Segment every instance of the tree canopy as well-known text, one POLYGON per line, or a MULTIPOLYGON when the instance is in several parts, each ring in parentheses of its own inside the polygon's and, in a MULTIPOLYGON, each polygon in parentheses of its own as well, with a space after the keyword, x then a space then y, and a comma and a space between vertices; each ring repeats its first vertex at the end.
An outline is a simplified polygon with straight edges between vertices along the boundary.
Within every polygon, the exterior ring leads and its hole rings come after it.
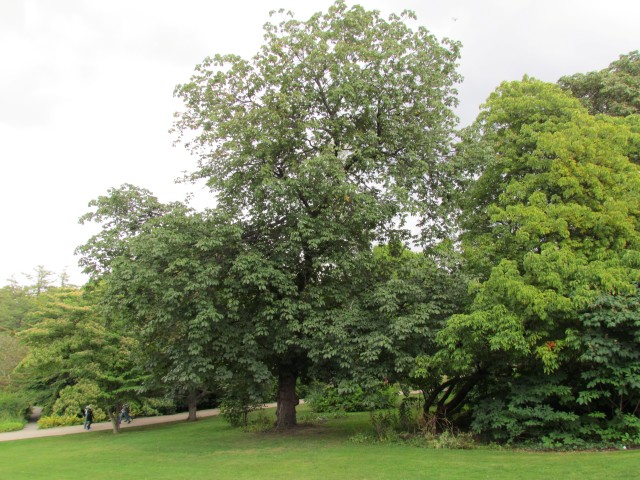
POLYGON ((279 380, 279 426, 295 425, 295 379, 307 368, 314 343, 327 341, 317 326, 326 305, 336 299, 326 285, 347 285, 356 270, 352 264, 361 252, 371 252, 372 242, 408 235, 403 224, 408 214, 431 214, 440 199, 439 165, 448 151, 454 119, 451 109, 455 104, 454 87, 459 78, 455 71, 459 45, 453 41, 439 41, 422 26, 414 31, 404 22, 414 15, 407 13, 384 20, 379 13, 338 1, 325 13, 318 13, 305 22, 286 17, 281 23, 265 25, 265 45, 250 61, 231 55, 216 55, 200 64, 190 82, 177 87, 175 94, 184 100, 186 109, 179 114, 175 129, 199 158, 199 167, 190 177, 205 179, 218 200, 218 207, 241 228, 241 247, 230 270, 237 280, 235 295, 242 308, 241 321, 249 323, 250 336, 265 354, 261 360, 279 380))
POLYGON ((197 158, 197 166, 185 179, 206 181, 217 207, 198 212, 180 203, 162 204, 148 191, 127 184, 90 203, 95 209, 80 220, 101 223, 103 230, 78 249, 82 264, 100 285, 108 315, 132 322, 154 379, 191 398, 208 389, 217 389, 229 404, 246 409, 263 401, 275 382, 278 429, 296 426, 297 384, 302 377, 367 388, 388 380, 422 389, 424 413, 441 429, 455 421, 497 441, 584 445, 627 436, 640 444, 636 303, 640 273, 640 125, 634 105, 637 52, 622 57, 605 71, 563 78, 558 86, 530 78, 501 84, 488 99, 474 125, 454 133, 457 42, 438 40, 424 28, 410 29, 411 11, 384 19, 376 12, 339 2, 303 22, 281 11, 282 22, 265 24, 264 46, 249 60, 233 55, 209 56, 175 92, 185 106, 176 116, 174 134, 197 158), (409 226, 410 217, 423 229, 421 238, 409 226), (409 250, 422 242, 423 253, 409 250))
POLYGON ((478 120, 482 147, 460 151, 485 153, 469 162, 480 174, 463 199, 461 244, 471 269, 477 274, 476 294, 469 313, 452 316, 437 337, 444 348, 426 363, 443 367, 446 375, 480 376, 487 399, 502 390, 500 400, 480 402, 475 428, 514 439, 557 432, 552 425, 558 422, 577 422, 584 411, 575 403, 582 387, 575 380, 583 367, 575 363, 588 345, 576 341, 585 331, 578 318, 604 295, 633 295, 640 275, 640 169, 630 160, 628 145, 637 140, 637 133, 625 123, 607 117, 590 115, 578 101, 566 95, 556 86, 528 78, 520 82, 503 83, 490 97, 478 120))
MULTIPOLYGON (((88 391, 93 397, 78 397, 77 401, 95 404, 110 415, 116 433, 119 429, 118 414, 123 403, 137 396, 143 385, 143 372, 136 360, 139 356, 137 341, 130 335, 126 335, 122 324, 115 319, 109 320, 102 316, 97 304, 96 293, 66 288, 51 293, 51 301, 44 304, 33 315, 38 319, 34 326, 20 332, 19 336, 29 348, 27 355, 18 368, 20 375, 24 377, 25 385, 31 392, 35 401, 50 410, 65 391, 68 396, 70 389, 81 390, 85 395, 88 391)), ((84 405, 76 403, 68 406, 71 414, 76 415, 84 405)))
POLYGON ((580 100, 590 113, 595 114, 599 113, 614 116, 626 116, 634 114, 640 114, 640 52, 637 50, 625 55, 621 55, 619 59, 613 62, 606 69, 585 73, 579 73, 562 77, 558 82, 561 87, 567 90, 574 96, 580 100))

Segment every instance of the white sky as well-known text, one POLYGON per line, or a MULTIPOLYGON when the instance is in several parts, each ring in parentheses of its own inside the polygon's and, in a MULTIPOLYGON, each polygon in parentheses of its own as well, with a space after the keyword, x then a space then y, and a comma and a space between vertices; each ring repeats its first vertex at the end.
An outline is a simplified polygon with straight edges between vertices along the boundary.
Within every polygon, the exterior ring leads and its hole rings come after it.
MULTIPOLYGON (((271 9, 290 9, 302 20, 334 3, 330 0, 236 0, 226 2, 191 0, 0 0, 0 286, 12 276, 24 284, 23 272, 30 273, 39 264, 59 274, 66 268, 73 284, 85 283, 72 251, 95 231, 76 222, 87 209, 87 202, 126 182, 150 189, 163 201, 182 200, 193 187, 174 184, 174 179, 195 166, 195 161, 182 147, 172 148, 173 137, 167 132, 180 103, 173 96, 174 85, 188 81, 195 65, 208 55, 231 52, 250 58, 262 43, 262 27, 271 9)), ((501 81, 520 79, 524 73, 553 83, 562 75, 599 70, 623 54, 640 48, 640 1, 630 0, 361 0, 363 7, 380 10, 385 17, 409 8, 417 13, 419 22, 440 38, 445 36, 463 42, 459 72, 466 78, 460 89, 458 113, 464 125, 474 120, 479 106, 501 81)), ((200 190, 199 201, 206 203, 206 193, 200 190)))

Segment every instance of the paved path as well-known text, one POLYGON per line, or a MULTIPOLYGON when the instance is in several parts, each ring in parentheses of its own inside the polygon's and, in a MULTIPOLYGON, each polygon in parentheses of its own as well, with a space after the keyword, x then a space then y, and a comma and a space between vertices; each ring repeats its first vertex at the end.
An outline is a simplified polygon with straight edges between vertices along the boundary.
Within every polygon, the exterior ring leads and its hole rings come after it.
MULTIPOLYGON (((23 430, 12 432, 0 433, 0 442, 25 439, 84 433, 89 434, 94 431, 112 430, 112 425, 110 421, 107 422, 93 423, 89 432, 85 430, 82 425, 75 426, 59 427, 39 430, 36 423, 29 423, 23 430)), ((157 424, 186 421, 188 417, 188 413, 184 412, 179 414, 148 417, 136 417, 130 424, 124 423, 121 424, 121 429, 157 424)), ((217 415, 220 413, 219 409, 209 409, 207 410, 199 410, 196 415, 199 419, 217 415)), ((264 406, 265 408, 276 407, 275 402, 264 406)))

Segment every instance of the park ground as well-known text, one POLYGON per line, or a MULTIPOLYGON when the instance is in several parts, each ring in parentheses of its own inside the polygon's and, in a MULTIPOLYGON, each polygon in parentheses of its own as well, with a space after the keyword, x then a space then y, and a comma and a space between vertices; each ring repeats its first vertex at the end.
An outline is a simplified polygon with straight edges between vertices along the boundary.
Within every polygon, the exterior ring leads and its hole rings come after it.
MULTIPOLYGON (((199 412, 200 422, 186 422, 186 413, 150 419, 137 418, 117 435, 110 433, 110 423, 96 424, 94 431, 84 432, 81 427, 67 427, 63 436, 33 437, 0 443, 0 478, 14 480, 31 479, 190 479, 271 479, 275 478, 373 480, 396 479, 486 479, 551 480, 630 479, 639 478, 640 451, 566 452, 536 452, 497 448, 480 448, 465 450, 426 448, 402 442, 380 443, 372 440, 368 413, 358 413, 311 422, 304 419, 315 418, 306 405, 301 407, 299 416, 304 422, 301 427, 286 434, 233 428, 213 410, 199 412)), ((253 414, 269 421, 274 416, 271 408, 253 414)))

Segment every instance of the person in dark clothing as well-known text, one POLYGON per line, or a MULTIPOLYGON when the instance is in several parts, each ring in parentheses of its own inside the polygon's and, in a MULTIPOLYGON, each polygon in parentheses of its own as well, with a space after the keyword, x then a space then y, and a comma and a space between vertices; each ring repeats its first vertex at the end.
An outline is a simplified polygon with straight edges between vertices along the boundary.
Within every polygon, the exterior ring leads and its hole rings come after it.
POLYGON ((130 414, 130 408, 128 404, 124 404, 121 411, 120 416, 120 421, 122 422, 123 420, 127 422, 127 423, 131 423, 132 420, 130 414))
POLYGON ((93 422, 93 411, 91 405, 87 405, 85 408, 84 413, 84 429, 89 430, 91 429, 91 425, 93 422))

